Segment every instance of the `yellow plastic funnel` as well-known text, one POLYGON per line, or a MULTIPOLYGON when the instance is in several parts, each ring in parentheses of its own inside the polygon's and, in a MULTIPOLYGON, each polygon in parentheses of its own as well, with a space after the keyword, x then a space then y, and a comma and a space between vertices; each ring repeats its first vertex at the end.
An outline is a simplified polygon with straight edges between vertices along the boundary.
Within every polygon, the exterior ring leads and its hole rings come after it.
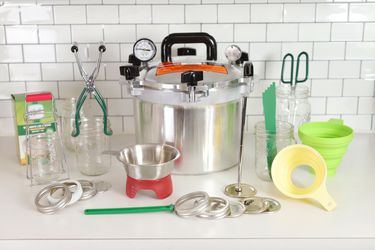
POLYGON ((321 204, 324 209, 328 211, 332 211, 337 207, 335 202, 326 189, 327 167, 325 162, 321 155, 317 151, 310 147, 305 145, 292 145, 285 148, 278 153, 274 159, 271 170, 272 178, 275 185, 280 192, 289 197, 299 199, 311 199, 316 201, 321 204), (310 166, 315 173, 315 180, 311 185, 305 188, 299 187, 294 184, 292 180, 292 174, 295 169, 301 166, 310 166))

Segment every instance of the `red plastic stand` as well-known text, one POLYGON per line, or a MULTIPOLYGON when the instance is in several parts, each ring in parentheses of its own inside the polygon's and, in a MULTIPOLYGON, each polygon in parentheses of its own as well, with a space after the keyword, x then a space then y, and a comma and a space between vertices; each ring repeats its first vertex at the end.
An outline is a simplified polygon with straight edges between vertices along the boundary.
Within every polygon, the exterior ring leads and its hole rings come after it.
POLYGON ((140 180, 127 176, 126 189, 126 193, 129 198, 134 198, 139 190, 147 189, 149 190, 153 190, 155 194, 158 199, 162 199, 166 198, 171 195, 171 194, 173 190, 172 185, 172 180, 170 175, 158 180, 140 180))

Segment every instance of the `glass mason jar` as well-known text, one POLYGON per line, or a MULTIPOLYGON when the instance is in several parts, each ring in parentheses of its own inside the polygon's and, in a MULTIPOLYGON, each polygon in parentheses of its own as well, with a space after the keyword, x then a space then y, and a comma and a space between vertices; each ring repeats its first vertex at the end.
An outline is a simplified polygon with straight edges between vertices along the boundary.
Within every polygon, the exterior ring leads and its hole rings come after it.
POLYGON ((294 126, 294 134, 297 135, 298 131, 298 127, 302 124, 310 121, 311 108, 308 100, 309 92, 309 88, 305 85, 296 85, 296 88, 294 89, 288 84, 283 84, 278 86, 276 92, 276 99, 277 103, 276 108, 277 110, 276 114, 277 114, 276 120, 281 121, 288 122, 294 126))
POLYGON ((103 132, 103 121, 101 117, 92 117, 88 118, 81 118, 80 134, 77 138, 76 145, 76 154, 77 164, 78 168, 82 174, 92 176, 102 175, 108 172, 110 168, 111 164, 110 143, 110 137, 105 135, 103 132))
POLYGON ((287 122, 279 121, 276 122, 276 132, 271 133, 265 129, 265 124, 263 120, 255 125, 255 168, 257 176, 262 180, 267 181, 271 181, 271 165, 274 158, 278 152, 289 145, 295 144, 293 133, 293 125, 287 122))
POLYGON ((73 130, 75 118, 76 98, 72 98, 67 100, 63 103, 62 112, 62 121, 61 119, 62 125, 62 132, 61 130, 63 143, 66 149, 73 151, 75 150, 76 138, 71 136, 71 134, 73 130))
POLYGON ((31 180, 33 185, 37 185, 51 183, 49 182, 60 180, 68 177, 66 166, 64 166, 65 160, 64 158, 62 145, 59 137, 56 132, 48 132, 40 134, 30 135, 28 145, 29 163, 28 176, 31 180))

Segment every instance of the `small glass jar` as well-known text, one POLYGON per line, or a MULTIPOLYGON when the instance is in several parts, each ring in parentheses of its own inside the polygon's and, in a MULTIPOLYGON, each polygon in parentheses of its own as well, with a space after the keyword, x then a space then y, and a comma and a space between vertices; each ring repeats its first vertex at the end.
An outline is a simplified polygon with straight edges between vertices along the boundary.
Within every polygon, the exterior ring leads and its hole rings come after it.
POLYGON ((71 134, 73 130, 75 118, 76 98, 72 98, 67 100, 63 103, 62 112, 62 121, 61 119, 62 125, 62 137, 63 143, 66 149, 73 151, 75 150, 76 138, 71 136, 71 134))
POLYGON ((45 133, 39 134, 29 136, 28 148, 29 162, 28 177, 31 179, 32 185, 38 185, 50 183, 50 182, 60 180, 68 177, 66 166, 64 166, 65 161, 61 142, 56 132, 49 132, 45 133))
POLYGON ((276 120, 281 121, 288 122, 294 126, 294 134, 296 135, 298 132, 298 127, 302 124, 310 121, 311 109, 310 104, 308 100, 309 94, 309 88, 305 85, 297 85, 294 89, 288 84, 283 84, 277 87, 276 95, 277 103, 276 107, 277 111, 276 113, 277 115, 276 120))
POLYGON ((77 138, 76 145, 76 154, 77 164, 78 168, 82 174, 92 176, 102 175, 108 172, 110 168, 111 164, 110 143, 110 137, 105 135, 103 132, 103 122, 102 118, 98 117, 92 117, 88 118, 81 118, 80 134, 77 138))
POLYGON ((271 181, 271 165, 274 158, 278 152, 289 145, 295 144, 293 133, 293 127, 290 123, 281 121, 276 121, 276 132, 271 133, 265 129, 265 124, 263 120, 255 125, 255 168, 257 176, 262 180, 267 181, 271 181))

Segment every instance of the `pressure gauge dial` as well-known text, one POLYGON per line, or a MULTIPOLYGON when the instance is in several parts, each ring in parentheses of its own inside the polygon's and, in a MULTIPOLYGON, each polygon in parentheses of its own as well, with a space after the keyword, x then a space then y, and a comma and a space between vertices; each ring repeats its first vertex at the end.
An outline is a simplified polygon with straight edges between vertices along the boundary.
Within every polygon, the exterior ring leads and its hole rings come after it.
POLYGON ((147 62, 151 60, 155 57, 157 49, 156 48, 155 44, 151 40, 146 38, 141 38, 143 39, 140 39, 134 44, 133 51, 134 56, 139 60, 143 62, 147 62))
POLYGON ((239 59, 241 58, 241 54, 242 52, 240 48, 236 45, 229 45, 225 50, 225 55, 227 59, 231 62, 235 62, 239 59))

